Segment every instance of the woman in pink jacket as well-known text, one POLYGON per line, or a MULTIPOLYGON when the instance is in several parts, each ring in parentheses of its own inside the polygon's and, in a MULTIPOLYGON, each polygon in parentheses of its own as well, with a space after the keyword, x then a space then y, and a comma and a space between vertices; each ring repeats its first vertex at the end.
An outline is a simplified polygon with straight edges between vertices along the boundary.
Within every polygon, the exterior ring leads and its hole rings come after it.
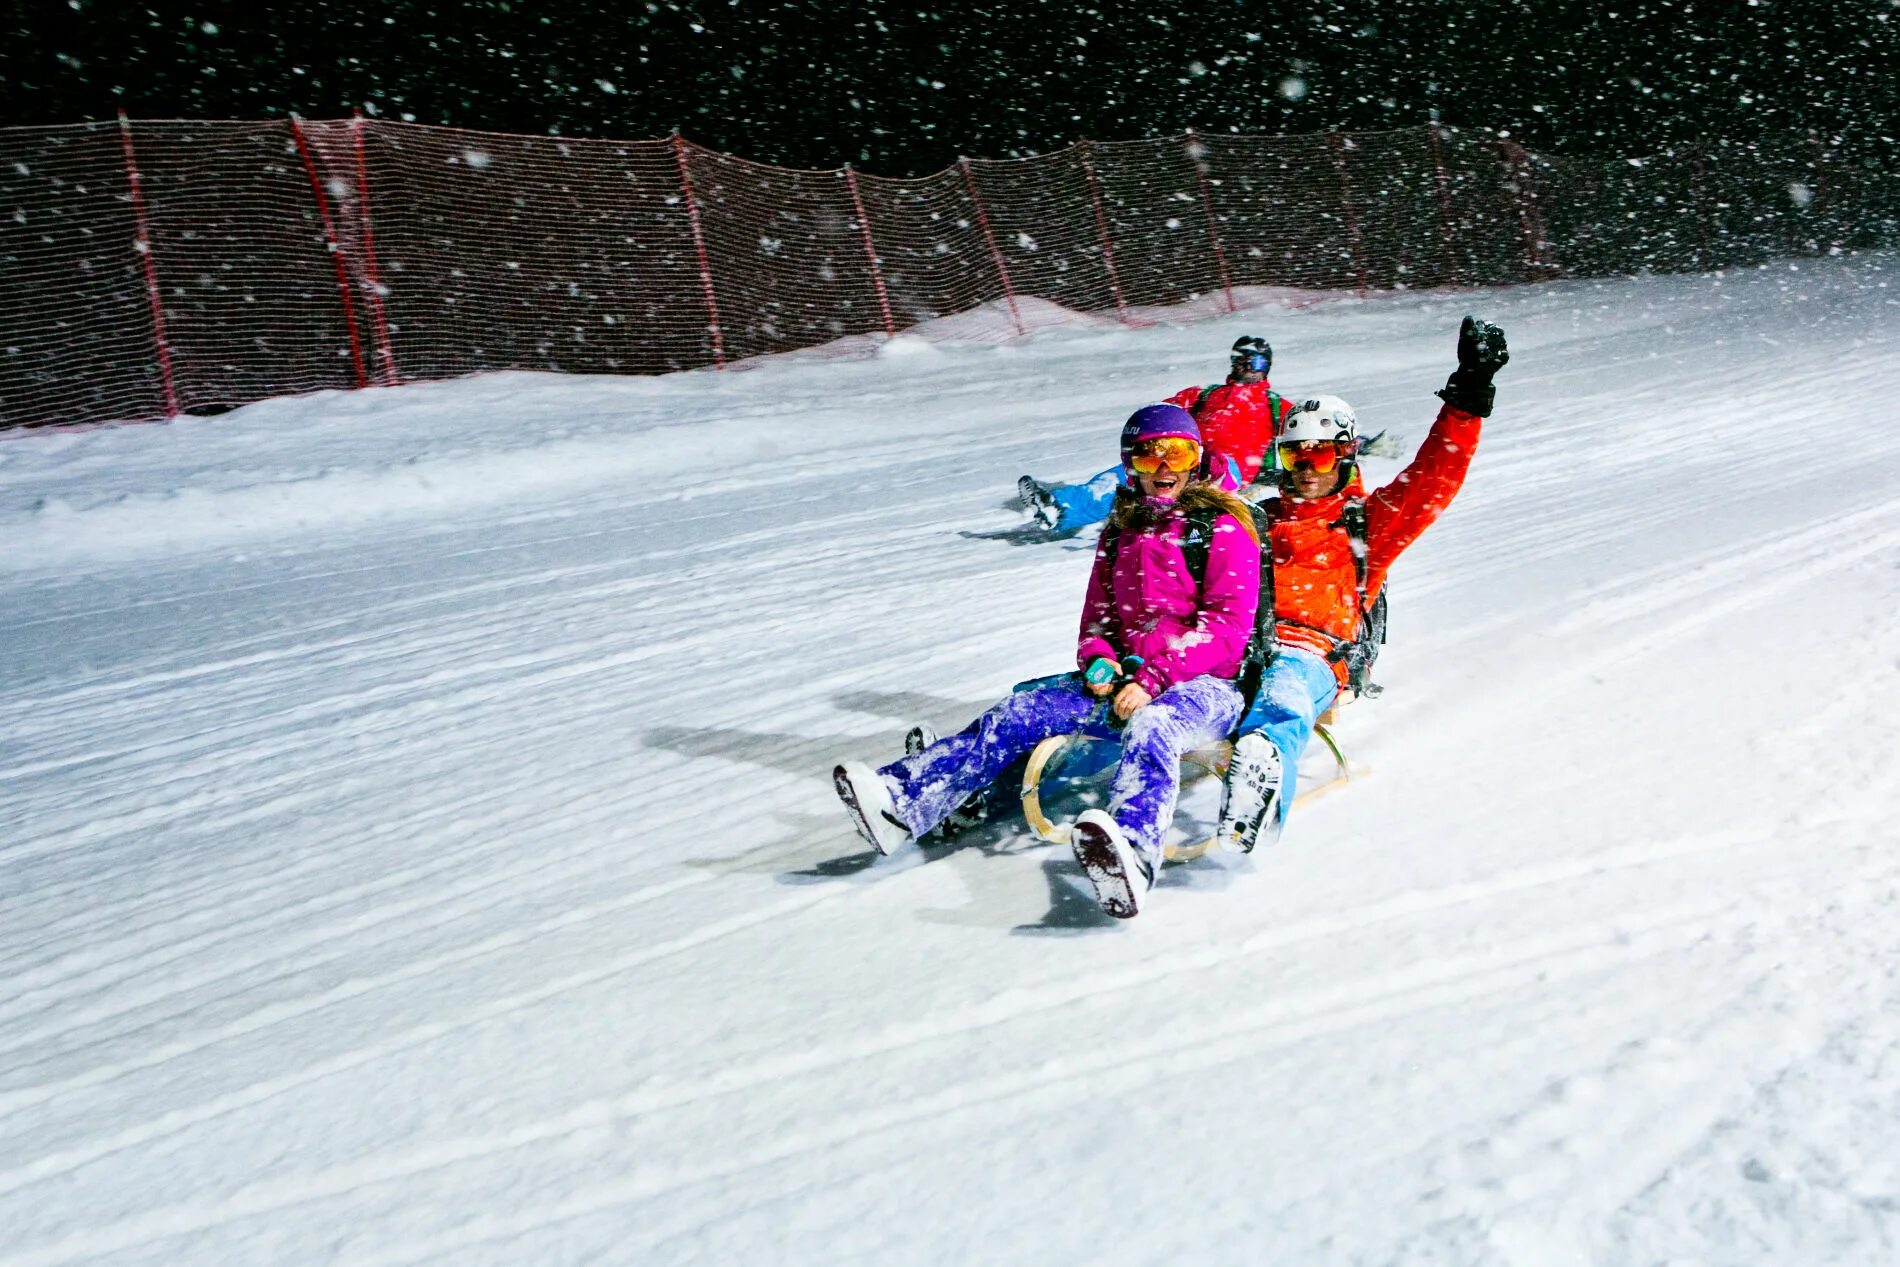
POLYGON ((1176 404, 1154 404, 1135 412, 1123 429, 1120 450, 1137 486, 1120 491, 1098 547, 1083 612, 1075 672, 1041 680, 1008 696, 960 732, 881 769, 846 761, 833 773, 838 791, 864 838, 883 854, 934 829, 972 793, 984 787, 1044 738, 1080 731, 1107 737, 1119 727, 1123 747, 1107 810, 1087 810, 1071 831, 1074 850, 1107 914, 1125 919, 1138 913, 1160 867, 1164 837, 1175 809, 1181 755, 1228 737, 1243 709, 1235 682, 1253 626, 1259 587, 1259 545, 1247 505, 1206 480, 1206 456, 1194 417, 1176 404))

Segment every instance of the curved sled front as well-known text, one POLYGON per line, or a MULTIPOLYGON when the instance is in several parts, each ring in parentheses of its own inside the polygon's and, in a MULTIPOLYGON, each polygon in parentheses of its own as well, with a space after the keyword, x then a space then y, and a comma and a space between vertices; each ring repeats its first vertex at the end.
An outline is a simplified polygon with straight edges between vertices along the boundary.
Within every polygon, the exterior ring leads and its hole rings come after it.
MULTIPOLYGON (((1069 826, 1051 821, 1042 808, 1040 793, 1044 777, 1060 778, 1064 762, 1082 745, 1114 742, 1077 734, 1053 736, 1038 743, 1029 756, 1023 776, 1021 802, 1025 820, 1038 838, 1051 843, 1069 844, 1069 826)), ((1334 778, 1308 787, 1293 799, 1296 807, 1363 776, 1367 771, 1352 767, 1330 729, 1322 724, 1313 732, 1323 742, 1337 769, 1334 778)), ((1231 743, 1226 742, 1183 756, 1182 784, 1207 775, 1224 777, 1231 754, 1231 743)), ((1166 847, 1165 856, 1168 861, 1187 861, 1203 856, 1215 845, 1213 837, 1166 847)))
POLYGON ((1033 832, 1041 839, 1054 843, 1068 843, 1068 827, 1055 825, 1043 812, 1040 801, 1040 785, 1044 771, 1052 759, 1076 742, 1078 737, 1074 735, 1059 735, 1047 738, 1038 743, 1029 756, 1024 772, 1021 795, 1022 809, 1025 819, 1033 832))

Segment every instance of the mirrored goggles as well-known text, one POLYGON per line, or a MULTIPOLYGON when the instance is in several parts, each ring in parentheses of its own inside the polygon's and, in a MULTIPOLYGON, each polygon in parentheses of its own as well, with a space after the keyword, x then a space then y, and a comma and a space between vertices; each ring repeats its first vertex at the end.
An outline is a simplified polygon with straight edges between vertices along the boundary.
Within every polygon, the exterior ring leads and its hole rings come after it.
POLYGON ((1335 469, 1341 461, 1351 457, 1348 446, 1335 441, 1281 442, 1277 447, 1279 464, 1282 469, 1292 470, 1300 466, 1306 466, 1318 473, 1326 473, 1335 469))
POLYGON ((1169 471, 1186 472, 1199 464, 1201 447, 1193 441, 1180 437, 1165 437, 1137 443, 1131 450, 1127 465, 1137 474, 1154 474, 1165 466, 1169 471))
POLYGON ((1232 369, 1237 372, 1243 371, 1264 374, 1268 373, 1270 366, 1270 358, 1266 353, 1250 353, 1236 354, 1232 359, 1232 369))

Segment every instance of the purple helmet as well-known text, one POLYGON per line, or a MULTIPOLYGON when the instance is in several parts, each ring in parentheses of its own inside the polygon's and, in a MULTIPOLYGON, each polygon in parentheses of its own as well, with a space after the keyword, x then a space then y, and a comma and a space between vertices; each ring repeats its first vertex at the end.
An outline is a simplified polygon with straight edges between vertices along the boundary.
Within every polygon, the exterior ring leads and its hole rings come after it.
POLYGON ((1191 413, 1183 407, 1170 403, 1157 403, 1144 406, 1129 417, 1121 432, 1120 453, 1123 465, 1127 468, 1134 447, 1141 442, 1162 438, 1175 437, 1188 439, 1202 448, 1201 460, 1195 472, 1195 478, 1204 480, 1209 478, 1212 467, 1212 458, 1204 443, 1198 424, 1191 413))
POLYGON ((1120 452, 1123 465, 1127 464, 1136 445, 1149 440, 1171 437, 1187 438, 1197 445, 1204 445, 1196 419, 1185 409, 1172 403, 1157 403, 1144 406, 1129 417, 1121 431, 1120 452))

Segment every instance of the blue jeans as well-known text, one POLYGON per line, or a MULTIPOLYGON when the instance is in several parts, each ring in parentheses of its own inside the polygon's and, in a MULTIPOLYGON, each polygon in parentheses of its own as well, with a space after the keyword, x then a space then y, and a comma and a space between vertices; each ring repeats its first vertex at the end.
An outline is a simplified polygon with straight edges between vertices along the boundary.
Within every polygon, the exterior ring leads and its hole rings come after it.
MULTIPOLYGON (((1074 530, 1105 520, 1111 510, 1116 489, 1129 482, 1129 474, 1118 464, 1090 477, 1087 481, 1077 484, 1055 486, 1049 491, 1059 510, 1058 531, 1074 530)), ((1240 469, 1232 459, 1226 459, 1232 481, 1237 488, 1240 482, 1240 469)))
POLYGON ((1280 648, 1266 671, 1254 703, 1238 727, 1237 736, 1260 731, 1278 748, 1282 761, 1283 777, 1277 804, 1279 822, 1284 825, 1295 791, 1298 761, 1312 735, 1318 719, 1338 694, 1338 682, 1325 658, 1300 648, 1280 648))
POLYGON ((1077 732, 1122 741, 1108 808, 1132 845, 1158 867, 1179 792, 1179 761, 1184 754, 1227 737, 1243 707, 1238 688, 1229 680, 1204 675, 1173 686, 1135 713, 1119 732, 1112 727, 1106 706, 1087 692, 1078 675, 1070 674, 1010 694, 960 732, 879 770, 891 790, 897 814, 917 837, 935 828, 970 795, 987 786, 1044 738, 1077 732))

